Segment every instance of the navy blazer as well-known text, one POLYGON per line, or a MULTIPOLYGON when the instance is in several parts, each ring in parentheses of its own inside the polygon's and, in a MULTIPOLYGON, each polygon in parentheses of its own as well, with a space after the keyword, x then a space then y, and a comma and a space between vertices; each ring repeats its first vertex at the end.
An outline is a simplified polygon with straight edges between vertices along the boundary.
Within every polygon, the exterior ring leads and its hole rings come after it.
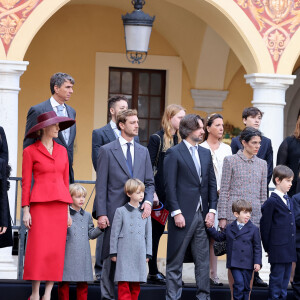
MULTIPOLYGON (((270 139, 264 136, 262 136, 261 145, 257 154, 257 157, 266 161, 267 163, 268 170, 267 181, 268 186, 270 182, 272 177, 273 167, 273 151, 271 141, 270 139)), ((232 154, 237 154, 238 150, 243 149, 243 147, 239 139, 240 135, 238 136, 233 138, 231 144, 232 154)))
POLYGON ((227 225, 223 232, 219 232, 213 227, 207 229, 207 232, 213 237, 215 241, 222 241, 226 240, 227 244, 226 246, 227 254, 227 261, 226 268, 234 268, 247 269, 254 270, 254 264, 262 265, 262 256, 261 241, 259 232, 259 228, 256 226, 249 220, 240 231, 237 225, 237 222, 235 221, 227 225))
POLYGON ((198 147, 198 153, 200 158, 202 179, 201 183, 193 160, 189 150, 183 141, 177 145, 167 150, 164 161, 164 178, 166 193, 166 205, 170 212, 168 224, 168 236, 167 257, 170 258, 175 255, 183 240, 186 235, 195 215, 200 196, 202 200, 202 214, 204 220, 210 209, 217 209, 217 189, 216 180, 213 167, 211 154, 209 150, 202 147, 198 147), (170 216, 172 211, 178 210, 180 209, 185 219, 186 225, 184 228, 180 228, 175 225, 174 218, 170 216))
MULTIPOLYGON (((99 150, 101 146, 105 145, 117 139, 114 132, 110 124, 111 123, 109 123, 104 126, 100 128, 96 129, 93 130, 92 135, 92 160, 95 171, 97 170, 97 162, 99 154, 99 150)), ((139 139, 137 135, 136 137, 134 137, 135 142, 139 142, 139 139)))
MULTIPOLYGON (((69 163, 69 179, 70 183, 74 182, 73 159, 74 143, 76 135, 76 123, 70 127, 70 134, 68 143, 67 145, 65 141, 62 132, 60 131, 57 138, 54 139, 57 143, 65 147, 67 151, 69 163)), ((27 115, 26 127, 25 132, 25 136, 32 127, 37 124, 37 117, 41 114, 47 112, 54 111, 49 98, 48 100, 31 107, 30 108, 27 115)), ((65 106, 67 111, 68 117, 75 120, 76 116, 76 111, 71 107, 65 103, 65 106)), ((36 142, 37 139, 27 138, 24 137, 23 144, 23 149, 36 142)))
POLYGON ((300 248, 300 193, 296 194, 292 197, 292 198, 294 214, 296 227, 296 248, 300 248))
POLYGON ((272 192, 271 195, 261 208, 262 214, 260 222, 260 229, 262 241, 265 251, 268 253, 269 263, 288 263, 296 261, 296 230, 293 206, 293 201, 290 201, 291 205, 290 210, 276 193, 272 192))

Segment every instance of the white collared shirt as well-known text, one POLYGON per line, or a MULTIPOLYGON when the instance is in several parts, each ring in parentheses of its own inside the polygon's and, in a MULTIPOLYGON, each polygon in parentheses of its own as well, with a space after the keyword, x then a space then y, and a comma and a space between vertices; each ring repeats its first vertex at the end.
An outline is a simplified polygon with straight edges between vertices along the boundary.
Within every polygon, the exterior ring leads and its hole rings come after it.
MULTIPOLYGON (((191 147, 195 147, 196 145, 197 150, 198 150, 199 145, 197 143, 195 146, 192 145, 184 139, 183 140, 184 144, 185 144, 189 151, 192 157, 192 154, 191 147)), ((176 210, 171 212, 171 217, 173 217, 181 213, 182 213, 180 209, 176 210)), ((196 159, 201 167, 200 159, 198 151, 197 151, 195 151, 195 155, 196 159)), ((197 206, 196 211, 202 206, 202 199, 200 194, 200 198, 197 206)), ((216 214, 216 210, 214 209, 209 209, 209 212, 216 214)))
MULTIPOLYGON (((128 149, 127 143, 129 143, 127 140, 126 140, 121 136, 120 135, 119 140, 120 144, 124 155, 126 160, 127 160, 127 147, 128 149)), ((130 147, 130 151, 132 159, 132 166, 134 166, 134 139, 132 139, 132 141, 130 143, 131 144, 130 147)))
POLYGON ((276 189, 275 188, 274 193, 275 193, 279 196, 286 206, 287 204, 286 198, 285 200, 283 197, 285 194, 280 191, 276 189))
POLYGON ((109 121, 111 127, 114 132, 116 138, 119 138, 121 136, 121 132, 117 127, 116 123, 111 120, 110 123, 109 121))

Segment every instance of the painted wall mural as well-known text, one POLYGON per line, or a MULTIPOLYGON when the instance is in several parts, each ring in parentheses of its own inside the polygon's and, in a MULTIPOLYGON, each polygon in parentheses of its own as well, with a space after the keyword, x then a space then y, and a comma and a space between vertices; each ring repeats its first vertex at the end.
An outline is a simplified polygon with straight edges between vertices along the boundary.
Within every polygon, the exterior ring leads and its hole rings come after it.
POLYGON ((234 0, 243 10, 247 15, 255 26, 264 40, 267 47, 272 58, 275 73, 276 72, 279 61, 284 50, 299 27, 300 25, 300 0, 234 0))
POLYGON ((7 54, 12 41, 20 28, 34 9, 44 0, 0 0, 0 37, 2 42, 5 49, 6 54, 7 54))

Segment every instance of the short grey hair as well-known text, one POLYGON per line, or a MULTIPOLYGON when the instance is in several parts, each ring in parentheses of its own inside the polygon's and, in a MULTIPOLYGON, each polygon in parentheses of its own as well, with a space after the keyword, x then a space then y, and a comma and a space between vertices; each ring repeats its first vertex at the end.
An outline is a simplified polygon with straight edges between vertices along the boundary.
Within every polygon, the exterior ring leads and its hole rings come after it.
POLYGON ((186 139, 192 132, 200 128, 199 121, 200 119, 204 124, 204 120, 198 115, 194 114, 189 114, 185 116, 184 116, 180 122, 179 128, 179 132, 182 139, 186 139))
POLYGON ((52 75, 52 77, 50 79, 50 88, 52 95, 55 93, 54 86, 60 87, 65 83, 63 82, 70 81, 74 86, 75 82, 75 81, 73 77, 68 74, 59 72, 52 75))

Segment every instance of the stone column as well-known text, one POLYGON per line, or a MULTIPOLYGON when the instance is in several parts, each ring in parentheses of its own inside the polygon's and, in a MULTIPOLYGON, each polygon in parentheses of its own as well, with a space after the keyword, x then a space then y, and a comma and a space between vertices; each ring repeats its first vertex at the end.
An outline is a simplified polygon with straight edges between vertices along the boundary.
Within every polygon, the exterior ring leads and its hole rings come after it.
MULTIPOLYGON (((252 104, 261 110, 264 114, 260 128, 260 129, 265 136, 271 139, 272 143, 274 156, 273 155, 274 166, 276 165, 277 151, 283 139, 284 133, 284 107, 286 103, 285 100, 285 93, 288 87, 293 84, 294 80, 297 76, 293 75, 265 74, 258 73, 245 75, 246 81, 253 89, 253 97, 252 104)), ((269 272, 270 266, 265 252, 263 250, 263 267, 260 273, 261 278, 267 282, 269 279, 269 272)))
MULTIPOLYGON (((0 63, 0 125, 4 128, 7 139, 9 151, 9 163, 12 168, 11 176, 14 177, 17 173, 17 162, 18 140, 18 96, 20 89, 19 83, 20 81, 20 77, 27 68, 28 62, 24 61, 5 61, 1 60, 0 63)), ((14 261, 11 253, 12 249, 10 246, 6 248, 0 249, 0 278, 17 278, 17 267, 14 261)), ((8 195, 9 199, 11 217, 14 218, 15 210, 15 184, 12 180, 10 190, 8 195)))

